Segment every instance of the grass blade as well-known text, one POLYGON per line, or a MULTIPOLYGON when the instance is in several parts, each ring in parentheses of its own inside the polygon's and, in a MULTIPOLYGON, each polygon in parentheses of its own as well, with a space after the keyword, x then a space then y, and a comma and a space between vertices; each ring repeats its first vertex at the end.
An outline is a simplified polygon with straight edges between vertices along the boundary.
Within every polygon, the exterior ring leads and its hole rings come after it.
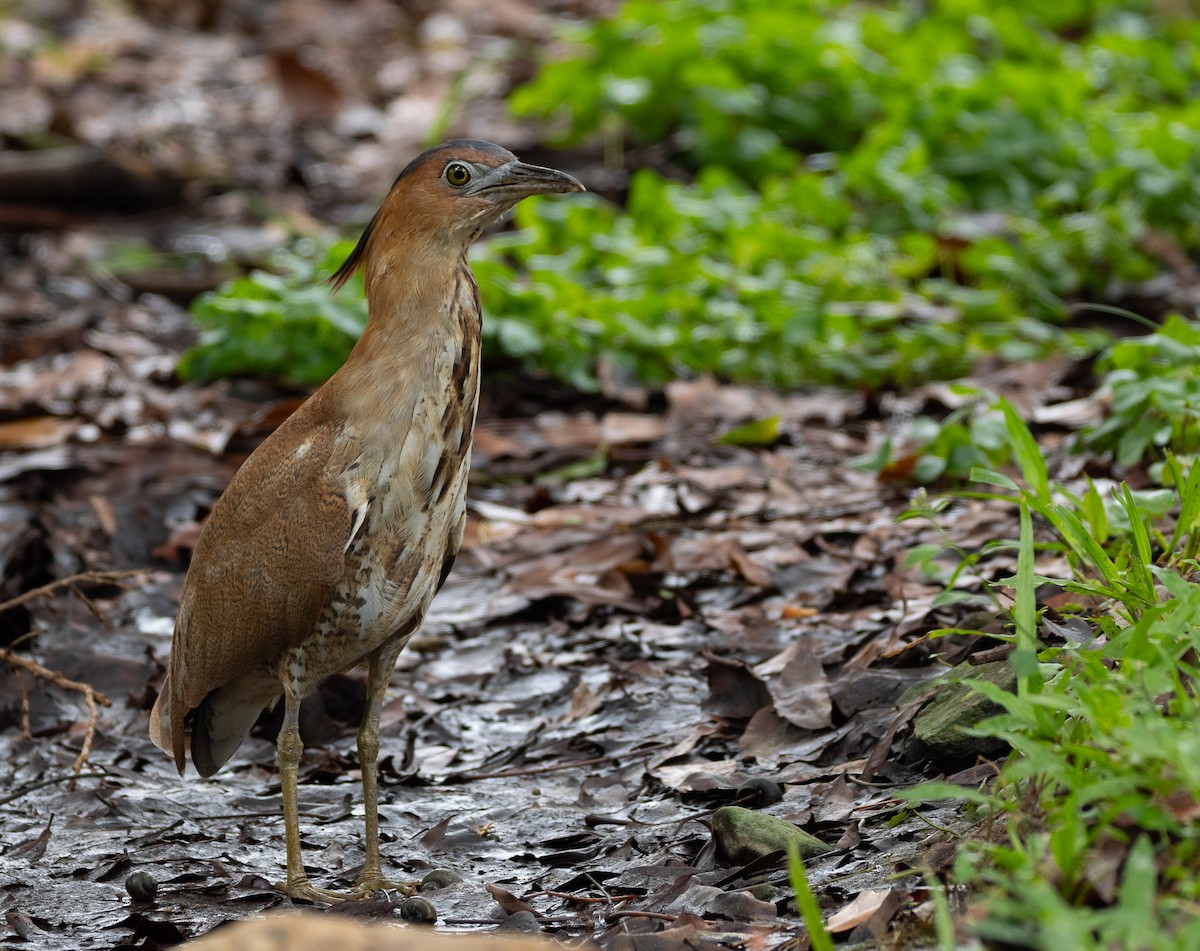
POLYGON ((803 862, 794 843, 789 846, 789 858, 788 862, 789 876, 795 895, 795 899, 808 931, 811 948, 815 951, 834 951, 833 939, 826 929, 818 903, 808 884, 803 862))
POLYGON ((1046 463, 1036 442, 1027 426, 1007 400, 1000 398, 998 404, 1004 416, 1006 429, 1012 445, 1012 451, 1026 482, 1040 501, 1047 502, 1051 499, 1046 463))

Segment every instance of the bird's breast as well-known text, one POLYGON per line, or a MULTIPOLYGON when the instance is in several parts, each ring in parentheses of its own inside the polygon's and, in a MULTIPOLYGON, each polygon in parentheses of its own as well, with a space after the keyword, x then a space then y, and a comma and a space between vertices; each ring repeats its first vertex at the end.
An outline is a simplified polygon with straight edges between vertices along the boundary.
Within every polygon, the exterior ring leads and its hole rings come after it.
POLYGON ((393 400, 381 395, 367 406, 369 414, 349 419, 342 432, 340 483, 349 511, 342 578, 331 595, 312 638, 301 647, 306 667, 317 680, 324 673, 348 667, 400 632, 411 633, 427 611, 461 543, 466 507, 466 492, 479 386, 479 320, 472 282, 464 285, 453 300, 457 319, 449 322, 453 331, 434 343, 396 386, 393 400))

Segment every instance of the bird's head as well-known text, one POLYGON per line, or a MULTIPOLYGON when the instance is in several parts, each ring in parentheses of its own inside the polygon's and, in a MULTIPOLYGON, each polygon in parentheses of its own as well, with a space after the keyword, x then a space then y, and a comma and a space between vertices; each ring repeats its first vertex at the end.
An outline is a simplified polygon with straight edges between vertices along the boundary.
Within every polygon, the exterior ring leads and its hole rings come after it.
POLYGON ((523 163, 512 153, 494 144, 478 140, 453 140, 423 152, 403 169, 350 256, 328 281, 336 291, 370 255, 380 251, 383 242, 396 253, 454 255, 456 260, 487 226, 527 196, 584 191, 582 183, 562 171, 523 163))

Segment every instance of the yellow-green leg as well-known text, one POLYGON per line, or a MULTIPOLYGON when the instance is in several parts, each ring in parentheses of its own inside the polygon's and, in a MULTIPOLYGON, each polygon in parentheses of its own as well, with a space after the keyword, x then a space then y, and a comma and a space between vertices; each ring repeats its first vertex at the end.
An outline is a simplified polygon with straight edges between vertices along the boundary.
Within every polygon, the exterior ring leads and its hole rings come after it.
POLYGON ((287 881, 278 886, 291 898, 319 903, 332 904, 353 896, 318 888, 310 884, 303 865, 298 816, 297 781, 298 768, 303 748, 298 729, 299 699, 288 692, 285 696, 285 716, 278 740, 278 762, 281 779, 287 862, 287 881))
POLYGON ((417 882, 388 880, 383 877, 379 849, 377 764, 379 749, 379 724, 383 702, 396 660, 404 641, 399 646, 385 645, 371 654, 368 664, 367 704, 357 737, 357 745, 364 797, 365 823, 365 860, 363 870, 354 888, 354 895, 365 896, 375 891, 398 890, 408 895, 416 889, 417 882))

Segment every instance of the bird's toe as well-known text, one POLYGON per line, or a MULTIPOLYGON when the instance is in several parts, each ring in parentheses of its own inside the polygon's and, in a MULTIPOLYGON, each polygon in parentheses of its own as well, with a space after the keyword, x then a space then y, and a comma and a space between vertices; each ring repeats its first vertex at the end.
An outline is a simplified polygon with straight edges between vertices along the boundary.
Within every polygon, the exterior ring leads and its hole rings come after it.
POLYGON ((329 905, 337 904, 343 901, 364 897, 357 889, 349 892, 339 892, 314 886, 306 879, 282 883, 276 883, 276 887, 292 899, 316 904, 329 905))

